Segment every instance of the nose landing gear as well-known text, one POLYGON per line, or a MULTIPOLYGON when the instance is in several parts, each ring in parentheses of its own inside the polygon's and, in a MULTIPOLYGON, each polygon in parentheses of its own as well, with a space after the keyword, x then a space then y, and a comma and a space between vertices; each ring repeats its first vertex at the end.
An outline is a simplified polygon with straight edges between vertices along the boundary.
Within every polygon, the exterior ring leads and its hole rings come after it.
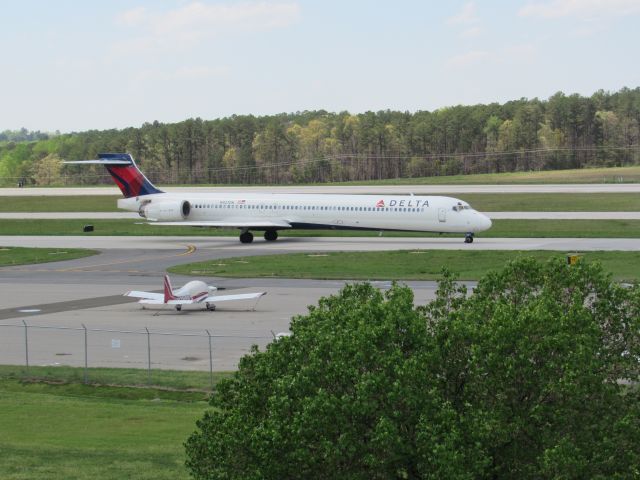
POLYGON ((472 233, 467 233, 465 236, 464 243, 473 243, 474 238, 474 234, 472 233))

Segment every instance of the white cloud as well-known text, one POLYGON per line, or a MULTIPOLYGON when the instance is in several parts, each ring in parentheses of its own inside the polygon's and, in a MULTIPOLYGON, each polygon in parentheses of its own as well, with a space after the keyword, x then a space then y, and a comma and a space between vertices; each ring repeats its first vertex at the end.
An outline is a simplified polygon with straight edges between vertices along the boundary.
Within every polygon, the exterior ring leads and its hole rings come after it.
POLYGON ((552 0, 543 2, 533 2, 526 5, 519 10, 518 14, 521 16, 526 16, 546 18, 575 17, 582 18, 592 18, 604 16, 620 16, 636 14, 640 13, 640 0, 552 0))
POLYGON ((181 79, 200 79, 225 76, 229 74, 231 70, 229 67, 225 66, 214 67, 206 66, 193 66, 191 67, 180 67, 173 75, 173 77, 181 79))
POLYGON ((452 17, 450 17, 447 21, 448 24, 457 24, 468 25, 476 23, 480 20, 479 19, 476 13, 476 6, 475 2, 471 1, 464 4, 461 11, 452 17))
POLYGON ((479 36, 482 32, 483 31, 481 27, 477 26, 473 26, 469 28, 460 33, 461 38, 473 38, 479 36))
POLYGON ((211 4, 200 1, 190 2, 178 8, 164 12, 151 11, 143 7, 139 7, 123 12, 117 16, 116 23, 126 28, 135 28, 142 33, 135 38, 120 41, 114 46, 117 53, 138 53, 156 49, 170 48, 175 49, 188 48, 199 42, 219 35, 237 33, 263 31, 286 27, 298 21, 301 14, 300 5, 295 1, 273 2, 263 1, 223 4, 219 3, 211 4))
POLYGON ((137 26, 144 22, 148 14, 147 10, 143 7, 138 7, 122 13, 116 17, 119 24, 126 26, 137 26))
POLYGON ((458 70, 473 67, 480 65, 494 67, 506 64, 511 64, 528 62, 538 53, 534 45, 527 43, 525 44, 513 45, 492 51, 484 50, 474 50, 451 57, 445 64, 445 68, 458 70))
POLYGON ((465 68, 473 65, 478 64, 486 60, 492 56, 491 52, 485 51, 476 50, 474 51, 470 51, 463 54, 456 55, 452 57, 447 61, 446 66, 448 68, 465 68))

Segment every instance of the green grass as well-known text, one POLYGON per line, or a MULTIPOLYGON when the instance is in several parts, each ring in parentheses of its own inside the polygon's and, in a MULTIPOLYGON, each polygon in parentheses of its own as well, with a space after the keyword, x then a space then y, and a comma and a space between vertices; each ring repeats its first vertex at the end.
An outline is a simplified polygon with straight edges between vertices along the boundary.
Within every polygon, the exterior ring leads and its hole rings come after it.
POLYGON ((98 252, 86 249, 36 248, 10 247, 0 247, 0 266, 8 266, 30 264, 43 263, 68 260, 85 257, 97 254, 98 252))
MULTIPOLYGON (((33 366, 29 367, 9 365, 0 365, 0 379, 15 379, 33 382, 54 382, 58 384, 81 384, 84 379, 84 368, 61 366, 33 366)), ((152 368, 151 386, 169 391, 181 391, 194 390, 202 392, 210 390, 211 386, 210 372, 162 370, 152 368)), ((91 385, 124 387, 147 387, 149 379, 147 370, 143 369, 111 368, 88 368, 88 381, 91 385)), ((214 388, 218 381, 229 376, 230 372, 214 372, 213 377, 214 388)))
MULTIPOLYGON (((481 194, 459 194, 453 195, 468 202, 476 209, 480 211, 640 211, 640 196, 633 193, 547 193, 543 194, 527 193, 483 193, 481 194)), ((117 196, 76 196, 8 197, 0 197, 0 212, 117 212, 117 196)))
POLYGON ((500 194, 462 194, 453 195, 466 201, 477 210, 483 212, 520 211, 640 211, 640 195, 631 193, 550 193, 538 194, 534 193, 500 194))
MULTIPOLYGON (((370 280, 432 280, 440 278, 443 266, 458 274, 462 280, 477 280, 489 271, 502 268, 506 262, 523 256, 536 258, 541 261, 554 257, 566 258, 566 252, 538 251, 510 251, 416 250, 418 251, 310 253, 244 257, 237 257, 220 260, 200 262, 171 267, 169 272, 197 276, 246 277, 269 277, 370 280)), ((616 280, 635 281, 640 279, 640 252, 589 252, 583 254, 583 260, 601 262, 606 271, 611 272, 616 280)))
POLYGON ((117 206, 117 199, 122 198, 121 196, 113 195, 105 195, 59 196, 0 196, 0 212, 111 212, 118 211, 117 206))
POLYGON ((68 394, 62 387, 58 392, 55 387, 46 392, 33 392, 29 385, 24 387, 14 380, 2 380, 0 384, 0 423, 2 430, 0 441, 0 478, 7 479, 172 479, 189 478, 184 465, 185 456, 183 442, 194 429, 196 420, 200 418, 207 406, 204 402, 197 402, 139 398, 134 400, 68 394))
MULTIPOLYGON (((2 365, 0 369, 0 476, 3 480, 42 479, 188 479, 183 444, 208 406, 209 372, 153 371, 154 383, 163 387, 140 387, 146 382, 147 372, 143 370, 96 368, 89 369, 89 386, 82 383, 83 369, 68 367, 32 367, 27 370, 23 367, 2 365)), ((214 373, 214 382, 232 374, 228 372, 214 373)))
POLYGON ((377 184, 384 185, 402 185, 406 184, 413 185, 429 184, 438 185, 491 184, 553 184, 604 183, 640 183, 640 166, 631 166, 629 167, 593 168, 561 170, 502 173, 444 176, 394 179, 366 182, 351 182, 343 184, 373 185, 377 184))
MULTIPOLYGON (((218 237, 223 236, 238 237, 238 229, 224 229, 144 225, 136 220, 101 220, 79 219, 77 220, 40 220, 36 222, 29 220, 0 220, 0 235, 72 235, 95 236, 205 236, 218 237), (82 227, 88 223, 95 226, 94 232, 83 234, 82 227)), ((481 238, 512 237, 547 237, 636 238, 640 237, 640 220, 494 220, 492 229, 477 235, 481 238)), ((374 237, 379 235, 377 231, 306 230, 305 230, 283 230, 279 233, 281 237, 374 237)), ((419 232, 383 232, 384 237, 433 237, 439 235, 419 232)), ((460 237, 460 234, 447 236, 460 237)), ((59 261, 62 258, 52 258, 59 261)))

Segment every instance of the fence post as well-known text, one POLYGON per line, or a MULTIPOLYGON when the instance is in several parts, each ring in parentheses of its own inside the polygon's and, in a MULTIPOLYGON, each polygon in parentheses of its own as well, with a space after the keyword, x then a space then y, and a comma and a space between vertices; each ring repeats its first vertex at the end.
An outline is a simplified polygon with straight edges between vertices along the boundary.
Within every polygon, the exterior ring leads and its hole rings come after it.
POLYGON ((25 339, 25 358, 27 372, 29 369, 29 364, 28 343, 28 326, 25 320, 21 320, 24 325, 25 339))
POLYGON ((87 329, 86 327, 83 323, 81 324, 84 330, 84 374, 83 383, 86 384, 88 383, 88 350, 87 333, 87 329))
POLYGON ((210 378, 210 384, 212 391, 213 389, 213 370, 212 349, 212 338, 210 333, 208 329, 206 330, 205 330, 208 336, 209 348, 209 356, 210 378))
POLYGON ((147 335, 148 365, 148 384, 151 384, 151 354, 150 337, 150 333, 147 327, 145 327, 145 328, 147 335))

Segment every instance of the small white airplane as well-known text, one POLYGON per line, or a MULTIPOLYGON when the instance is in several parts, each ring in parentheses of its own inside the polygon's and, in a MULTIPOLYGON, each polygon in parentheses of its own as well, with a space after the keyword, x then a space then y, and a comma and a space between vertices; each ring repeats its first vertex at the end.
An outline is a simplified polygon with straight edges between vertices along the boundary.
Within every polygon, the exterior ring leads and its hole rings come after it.
POLYGON ((206 309, 213 312, 216 308, 215 302, 247 300, 255 299, 254 308, 260 298, 266 294, 266 292, 224 295, 212 295, 212 293, 218 291, 216 287, 210 286, 203 282, 198 280, 188 282, 181 288, 174 290, 171 285, 169 275, 164 275, 164 293, 159 293, 140 291, 128 291, 123 295, 140 299, 138 303, 144 305, 172 305, 177 311, 181 311, 184 305, 204 304, 206 309))

